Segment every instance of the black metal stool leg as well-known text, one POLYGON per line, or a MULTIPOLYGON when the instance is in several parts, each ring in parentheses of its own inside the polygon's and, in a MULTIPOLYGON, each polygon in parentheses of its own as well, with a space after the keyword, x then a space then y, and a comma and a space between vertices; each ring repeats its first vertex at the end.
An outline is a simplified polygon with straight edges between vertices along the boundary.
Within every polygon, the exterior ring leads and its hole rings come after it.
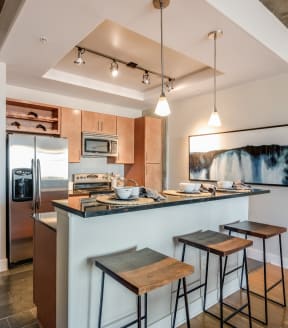
MULTIPOLYGON (((179 279, 178 282, 176 297, 175 303, 174 314, 173 319, 172 328, 175 328, 176 318, 178 307, 178 303, 180 291, 181 279, 179 279)), ((183 244, 181 260, 183 263, 185 258, 186 245, 187 244, 183 244)))
POLYGON ((101 285, 100 302, 99 307, 98 324, 98 328, 101 328, 102 314, 103 304, 104 288, 105 278, 105 274, 106 273, 102 272, 101 285))
POLYGON ((263 253, 264 271, 264 290, 265 308, 265 319, 264 324, 266 324, 267 326, 268 320, 268 306, 267 289, 267 278, 266 261, 266 244, 265 239, 261 239, 263 240, 263 253))
MULTIPOLYGON (((225 256, 224 268, 223 275, 223 281, 224 279, 227 266, 228 256, 225 256)), ((231 231, 230 229, 228 235, 231 236, 231 231)), ((224 285, 224 282, 223 283, 224 285)))
POLYGON ((283 306, 286 307, 286 299, 285 284, 284 275, 283 260, 282 247, 282 243, 281 234, 279 234, 279 243, 280 253, 281 269, 282 284, 283 298, 283 306))
MULTIPOLYGON (((240 287, 242 290, 243 286, 243 280, 244 266, 244 255, 243 258, 242 265, 241 274, 240 287)), ((247 234, 245 234, 245 238, 247 241, 247 234)))
POLYGON ((245 250, 244 248, 244 252, 245 270, 246 287, 247 299, 248 311, 249 327, 252 328, 252 319, 251 312, 250 295, 249 285, 248 274, 247 256, 246 248, 245 250))
POLYGON ((209 254, 211 253, 207 252, 206 255, 206 262, 205 279, 204 296, 203 309, 204 313, 206 309, 206 300, 207 292, 208 276, 209 260, 209 254))
POLYGON ((186 319, 187 327, 190 328, 190 321, 189 310, 189 306, 187 294, 186 279, 184 278, 182 279, 183 285, 184 297, 185 305, 186 319))
POLYGON ((141 328, 141 296, 137 296, 137 327, 140 328, 141 328))
POLYGON ((219 271, 220 281, 220 327, 222 328, 224 327, 223 312, 223 284, 222 267, 222 256, 219 256, 219 263, 220 267, 219 271))
POLYGON ((147 292, 144 296, 144 305, 145 315, 144 324, 144 328, 147 328, 148 317, 147 313, 148 311, 147 296, 148 298, 147 294, 147 292))

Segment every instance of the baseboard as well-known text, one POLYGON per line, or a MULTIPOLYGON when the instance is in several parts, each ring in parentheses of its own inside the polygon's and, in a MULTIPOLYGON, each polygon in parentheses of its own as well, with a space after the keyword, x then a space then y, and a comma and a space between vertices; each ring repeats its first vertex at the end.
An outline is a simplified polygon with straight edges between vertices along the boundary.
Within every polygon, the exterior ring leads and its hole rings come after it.
POLYGON ((3 272, 8 270, 8 262, 7 258, 3 259, 0 259, 0 272, 3 272))
MULTIPOLYGON (((263 261, 263 254, 262 250, 257 249, 253 248, 249 248, 247 254, 248 257, 254 259, 254 260, 263 261)), ((273 253, 266 252, 266 262, 275 265, 279 266, 281 265, 280 260, 280 256, 273 253)), ((283 257, 283 264, 284 268, 288 268, 288 259, 287 257, 283 257)))

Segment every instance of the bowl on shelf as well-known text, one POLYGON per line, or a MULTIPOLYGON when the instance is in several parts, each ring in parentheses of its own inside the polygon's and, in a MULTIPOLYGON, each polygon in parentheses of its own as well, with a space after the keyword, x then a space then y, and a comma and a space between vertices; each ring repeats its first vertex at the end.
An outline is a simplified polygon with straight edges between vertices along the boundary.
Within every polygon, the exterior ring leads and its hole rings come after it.
POLYGON ((132 192, 132 188, 135 188, 133 187, 127 187, 123 186, 125 187, 115 187, 114 190, 115 193, 117 198, 122 199, 129 199, 127 198, 131 197, 132 192))
POLYGON ((194 183, 182 182, 180 183, 179 184, 179 188, 181 192, 191 193, 199 191, 201 184, 199 183, 194 183))
POLYGON ((229 181, 227 180, 225 181, 218 181, 217 184, 217 188, 230 189, 232 189, 233 185, 233 181, 229 181))

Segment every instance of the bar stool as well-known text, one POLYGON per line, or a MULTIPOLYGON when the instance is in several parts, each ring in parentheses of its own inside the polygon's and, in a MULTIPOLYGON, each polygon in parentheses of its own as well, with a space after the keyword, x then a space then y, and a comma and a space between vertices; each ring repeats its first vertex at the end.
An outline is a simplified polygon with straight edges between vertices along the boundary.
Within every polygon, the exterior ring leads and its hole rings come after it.
MULTIPOLYGON (((251 236, 256 237, 262 239, 263 247, 263 255, 264 277, 264 296, 253 291, 249 292, 264 299, 265 307, 265 319, 264 321, 257 318, 253 317, 253 319, 263 324, 267 325, 268 321, 268 301, 275 303, 284 307, 286 307, 285 285, 283 264, 282 243, 281 234, 287 231, 286 227, 271 225, 250 221, 242 221, 242 222, 224 225, 224 229, 228 230, 231 236, 231 232, 235 232, 245 234, 245 238, 247 239, 247 236, 251 236), (265 240, 278 235, 279 241, 280 258, 281 266, 281 279, 273 284, 272 286, 268 287, 267 284, 266 254, 266 241, 265 240), (269 298, 266 294, 282 282, 283 304, 269 298)), ((241 288, 242 286, 242 277, 241 279, 241 288)), ((244 275, 242 273, 241 277, 244 275)))
MULTIPOLYGON (((188 294, 204 286, 204 294, 203 311, 220 320, 220 328, 224 327, 224 322, 230 326, 235 327, 231 324, 227 322, 238 313, 241 313, 245 307, 248 307, 249 327, 252 327, 251 313, 249 289, 248 278, 247 260, 246 253, 246 248, 252 245, 252 241, 240 238, 229 236, 226 234, 208 230, 206 231, 200 231, 180 236, 176 236, 175 240, 183 244, 182 255, 181 261, 185 261, 185 257, 186 245, 191 246, 198 249, 206 251, 207 256, 206 261, 205 282, 196 287, 185 292, 188 294), (223 258, 242 250, 244 253, 243 258, 247 284, 247 303, 243 305, 239 308, 235 308, 228 304, 224 303, 223 298, 223 289, 225 276, 242 268, 242 265, 228 272, 223 271, 223 258), (206 309, 207 285, 208 280, 209 258, 210 253, 219 256, 219 272, 220 294, 220 316, 214 314, 207 310, 206 309), (224 318, 223 311, 223 304, 234 310, 234 312, 224 318)), ((174 328, 175 326, 178 303, 179 298, 183 297, 185 295, 180 295, 180 280, 178 283, 174 315, 172 327, 174 328)))
POLYGON ((190 328, 188 303, 186 291, 186 281, 185 277, 191 274, 194 270, 193 266, 186 264, 148 248, 139 250, 135 250, 102 256, 95 259, 95 265, 102 270, 101 288, 98 323, 98 328, 101 328, 104 290, 105 273, 137 295, 137 319, 123 326, 125 328, 137 324, 137 328, 141 328, 141 323, 144 319, 144 327, 147 328, 147 293, 153 290, 166 285, 176 280, 180 279, 183 284, 186 314, 187 327, 190 328), (144 316, 141 315, 141 298, 144 294, 144 316))

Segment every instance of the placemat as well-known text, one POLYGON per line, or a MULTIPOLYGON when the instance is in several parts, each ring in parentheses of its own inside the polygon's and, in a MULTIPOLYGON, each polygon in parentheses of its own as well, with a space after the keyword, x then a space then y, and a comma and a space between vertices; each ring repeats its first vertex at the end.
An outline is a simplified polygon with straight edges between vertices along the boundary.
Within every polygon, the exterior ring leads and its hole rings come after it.
POLYGON ((103 195, 96 197, 96 199, 99 202, 107 204, 119 205, 132 206, 139 205, 143 205, 147 204, 154 203, 154 199, 150 198, 140 198, 132 200, 122 200, 116 199, 114 195, 113 196, 109 195, 103 195))
POLYGON ((192 197, 210 197, 211 195, 212 194, 208 192, 192 193, 187 193, 181 192, 177 190, 164 190, 163 193, 164 194, 175 196, 192 197))

